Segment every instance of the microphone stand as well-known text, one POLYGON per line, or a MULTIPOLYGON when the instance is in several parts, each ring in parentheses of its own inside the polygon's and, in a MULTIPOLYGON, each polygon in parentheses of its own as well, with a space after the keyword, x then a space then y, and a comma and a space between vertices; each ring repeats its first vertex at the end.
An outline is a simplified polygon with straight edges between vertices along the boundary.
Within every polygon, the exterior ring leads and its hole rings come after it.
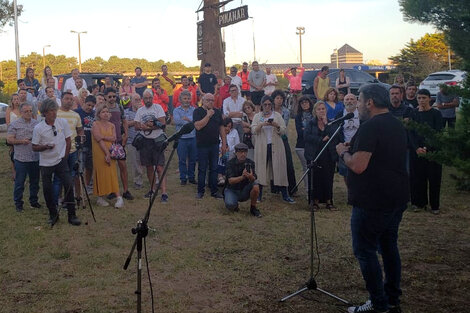
MULTIPOLYGON (((293 293, 286 296, 281 299, 280 302, 284 302, 291 298, 296 296, 308 290, 316 290, 320 292, 344 303, 345 304, 350 304, 350 302, 335 295, 318 287, 314 274, 314 232, 316 235, 315 226, 315 219, 313 206, 310 206, 310 272, 310 276, 308 280, 303 287, 293 293)), ((305 178, 307 174, 310 174, 310 181, 308 185, 308 199, 309 205, 312 200, 311 197, 313 178, 313 169, 316 165, 318 160, 338 133, 343 125, 344 121, 340 123, 340 124, 336 130, 328 141, 310 164, 297 184, 295 188, 297 188, 305 178)))
MULTIPOLYGON (((178 139, 175 139, 172 150, 161 177, 159 177, 159 182, 157 186, 155 191, 150 199, 148 208, 144 217, 144 218, 138 221, 136 227, 131 229, 132 234, 136 235, 136 239, 135 239, 132 247, 123 267, 124 270, 127 270, 133 254, 137 247, 137 288, 135 292, 137 299, 137 313, 142 313, 142 292, 141 288, 142 280, 142 252, 143 242, 148 234, 148 223, 152 207, 162 182, 165 177, 170 163, 173 157, 178 145, 178 139)), ((168 143, 166 143, 161 146, 159 153, 163 153, 168 143)), ((154 181, 156 174, 154 171, 154 181)))

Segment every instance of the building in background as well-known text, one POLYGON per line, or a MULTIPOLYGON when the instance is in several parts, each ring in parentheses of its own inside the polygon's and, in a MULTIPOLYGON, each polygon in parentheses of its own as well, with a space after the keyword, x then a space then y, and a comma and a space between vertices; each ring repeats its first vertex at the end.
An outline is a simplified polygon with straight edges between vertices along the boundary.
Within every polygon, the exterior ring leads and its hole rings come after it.
POLYGON ((336 50, 332 53, 330 57, 331 61, 331 68, 351 68, 356 65, 360 65, 363 64, 363 54, 359 51, 347 44, 346 44, 336 51, 336 50))

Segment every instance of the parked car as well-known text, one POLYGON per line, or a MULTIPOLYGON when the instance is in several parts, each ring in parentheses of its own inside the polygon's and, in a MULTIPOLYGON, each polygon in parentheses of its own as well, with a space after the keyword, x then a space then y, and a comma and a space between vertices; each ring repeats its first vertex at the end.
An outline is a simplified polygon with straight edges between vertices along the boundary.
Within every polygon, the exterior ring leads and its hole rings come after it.
MULTIPOLYGON (((106 77, 110 76, 113 80, 118 89, 121 83, 123 76, 122 74, 108 73, 80 73, 80 77, 85 80, 88 87, 94 84, 98 84, 101 87, 104 83, 106 77)), ((64 85, 66 80, 71 77, 70 73, 67 74, 61 74, 56 76, 58 80, 58 89, 63 92, 64 85)))
MULTIPOLYGON (((366 72, 354 69, 344 69, 346 75, 350 80, 350 90, 352 94, 358 95, 359 88, 363 85, 369 83, 376 83, 382 85, 388 89, 390 88, 390 84, 383 83, 368 73, 366 72)), ((306 95, 314 95, 313 88, 313 84, 314 80, 317 76, 320 70, 313 70, 311 71, 305 71, 302 80, 302 93, 306 95)), ((330 79, 330 86, 335 88, 335 82, 339 75, 339 69, 330 69, 328 76, 330 79)))
POLYGON ((9 105, 8 104, 2 103, 0 101, 0 125, 2 124, 6 124, 6 111, 9 105))
POLYGON ((451 70, 449 71, 444 71, 432 73, 428 75, 424 81, 423 80, 419 86, 419 89, 429 89, 432 98, 435 98, 439 89, 439 85, 444 84, 451 86, 461 86, 467 75, 466 71, 456 70, 451 70))

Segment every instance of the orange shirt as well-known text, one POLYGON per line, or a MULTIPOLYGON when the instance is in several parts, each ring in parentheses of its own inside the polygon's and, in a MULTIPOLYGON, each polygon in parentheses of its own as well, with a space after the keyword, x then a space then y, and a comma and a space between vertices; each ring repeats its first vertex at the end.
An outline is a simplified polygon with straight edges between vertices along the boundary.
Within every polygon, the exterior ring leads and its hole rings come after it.
POLYGON ((167 92, 163 89, 160 89, 162 93, 159 95, 156 91, 156 90, 152 88, 153 94, 154 92, 153 102, 154 104, 158 104, 161 105, 165 113, 168 111, 168 107, 169 99, 167 92))
POLYGON ((250 90, 250 86, 248 81, 249 71, 248 71, 245 73, 242 71, 238 73, 238 76, 241 78, 242 82, 242 90, 245 91, 250 90))
MULTIPOLYGON (((174 108, 179 107, 181 104, 179 100, 179 97, 182 91, 185 90, 183 87, 181 87, 175 91, 173 95, 173 104, 174 108)), ((190 85, 187 90, 191 92, 191 105, 195 107, 197 107, 197 96, 195 88, 191 88, 190 85)))

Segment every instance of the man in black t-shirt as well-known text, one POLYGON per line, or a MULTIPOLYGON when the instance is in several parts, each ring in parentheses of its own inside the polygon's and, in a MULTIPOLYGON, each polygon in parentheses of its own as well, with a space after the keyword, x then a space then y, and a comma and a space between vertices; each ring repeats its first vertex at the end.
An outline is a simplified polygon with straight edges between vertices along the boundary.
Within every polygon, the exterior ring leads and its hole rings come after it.
POLYGON ((234 211, 238 211, 238 202, 243 202, 249 199, 251 200, 250 213, 256 217, 261 217, 261 214, 256 206, 259 193, 259 184, 256 182, 255 163, 251 160, 247 158, 248 147, 245 143, 240 143, 235 146, 235 157, 228 161, 226 167, 226 174, 228 183, 225 190, 224 201, 227 209, 234 211))
POLYGON ((382 86, 375 84, 367 84, 360 89, 358 110, 360 118, 363 122, 349 145, 341 143, 335 148, 349 170, 348 179, 348 201, 353 207, 351 222, 352 241, 354 254, 358 260, 364 280, 371 299, 361 306, 348 308, 348 312, 401 312, 399 307, 401 264, 397 243, 399 226, 409 198, 409 186, 406 163, 407 135, 402 123, 391 114, 388 109, 390 103, 388 91, 382 86), (385 277, 385 285, 382 279, 382 269, 378 260, 377 253, 379 246, 383 258, 385 277))
POLYGON ((204 66, 204 72, 199 76, 198 83, 200 87, 200 89, 203 95, 207 93, 215 94, 215 86, 217 83, 217 78, 211 71, 211 64, 207 62, 204 66))
POLYGON ((198 182, 197 199, 202 199, 205 191, 205 181, 207 169, 209 167, 209 185, 211 192, 211 196, 220 199, 224 197, 218 192, 217 183, 217 168, 219 152, 219 134, 222 141, 221 150, 222 156, 227 151, 226 134, 223 124, 223 120, 221 111, 213 107, 214 103, 214 96, 210 93, 206 93, 202 99, 202 107, 195 108, 193 115, 193 120, 196 131, 196 138, 198 157, 198 182))

